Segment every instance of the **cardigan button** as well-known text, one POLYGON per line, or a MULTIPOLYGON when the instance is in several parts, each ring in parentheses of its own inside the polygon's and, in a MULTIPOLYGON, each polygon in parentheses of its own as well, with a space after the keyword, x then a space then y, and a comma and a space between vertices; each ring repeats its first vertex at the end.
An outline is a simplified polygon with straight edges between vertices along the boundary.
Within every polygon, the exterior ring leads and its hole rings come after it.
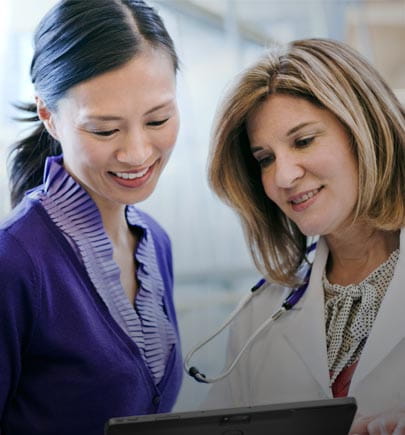
POLYGON ((156 395, 158 396, 155 396, 152 400, 153 404, 157 406, 158 405, 159 405, 161 400, 160 396, 156 395))

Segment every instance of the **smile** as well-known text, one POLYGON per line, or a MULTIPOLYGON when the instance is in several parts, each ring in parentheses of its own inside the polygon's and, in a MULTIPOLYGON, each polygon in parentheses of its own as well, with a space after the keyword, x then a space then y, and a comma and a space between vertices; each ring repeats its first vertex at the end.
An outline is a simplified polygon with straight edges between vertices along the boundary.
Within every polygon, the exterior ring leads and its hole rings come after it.
POLYGON ((122 187, 131 189, 136 188, 140 188, 147 183, 152 176, 157 162, 154 162, 152 165, 137 171, 119 171, 115 172, 111 171, 109 173, 112 178, 118 185, 122 187))
POLYGON ((147 172, 149 169, 149 167, 141 171, 137 172, 112 172, 113 174, 119 178, 125 179, 127 180, 131 180, 143 177, 147 172))
POLYGON ((322 185, 321 187, 305 193, 290 200, 291 203, 295 205, 297 205, 303 203, 313 197, 317 194, 319 193, 319 192, 323 187, 322 185))

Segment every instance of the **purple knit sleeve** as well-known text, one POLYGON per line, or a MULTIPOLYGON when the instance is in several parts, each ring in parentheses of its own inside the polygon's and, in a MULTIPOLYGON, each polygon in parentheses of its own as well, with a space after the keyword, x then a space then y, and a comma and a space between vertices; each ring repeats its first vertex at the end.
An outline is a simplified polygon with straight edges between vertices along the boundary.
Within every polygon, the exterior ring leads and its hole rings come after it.
POLYGON ((26 349, 29 347, 39 310, 40 288, 39 278, 35 271, 35 266, 19 242, 12 237, 7 231, 1 230, 0 235, 0 420, 1 422, 4 411, 15 392, 17 388, 21 371, 22 358, 26 349))

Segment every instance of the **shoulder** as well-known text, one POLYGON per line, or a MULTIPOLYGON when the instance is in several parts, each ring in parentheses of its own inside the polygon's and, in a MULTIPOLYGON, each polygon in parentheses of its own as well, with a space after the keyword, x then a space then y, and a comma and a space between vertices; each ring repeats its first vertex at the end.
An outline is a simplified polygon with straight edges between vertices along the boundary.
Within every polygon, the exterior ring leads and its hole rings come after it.
POLYGON ((28 200, 25 200, 16 207, 10 213, 0 224, 0 251, 2 252, 6 249, 13 249, 13 245, 25 245, 25 240, 29 240, 36 237, 37 234, 35 222, 41 219, 37 212, 36 204, 28 200))
POLYGON ((43 283, 44 277, 51 270, 51 266, 60 266, 60 254, 66 255, 65 246, 69 246, 63 235, 53 222, 39 201, 26 197, 0 224, 0 278, 4 283, 6 278, 11 285, 20 285, 29 288, 40 288, 43 283))
POLYGON ((0 225, 0 231, 6 231, 14 233, 24 233, 24 229, 27 235, 33 232, 30 223, 37 225, 39 223, 44 226, 48 225, 49 218, 39 201, 26 196, 6 217, 1 220, 0 225))
POLYGON ((250 309, 257 315, 262 314, 260 315, 268 318, 269 310, 274 310, 280 308, 285 299, 290 293, 292 289, 289 287, 285 286, 275 283, 271 283, 266 281, 259 289, 255 291, 250 309))
POLYGON ((38 218, 35 209, 25 203, 15 209, 0 225, 0 318, 7 319, 9 325, 16 321, 19 326, 25 325, 29 319, 33 320, 34 313, 39 310, 42 286, 43 282, 42 275, 43 266, 39 259, 41 233, 33 223, 38 218))
POLYGON ((40 253, 49 254, 49 250, 41 248, 45 245, 48 246, 46 234, 50 231, 51 223, 41 206, 37 201, 33 201, 29 199, 24 199, 0 224, 0 275, 3 280, 8 279, 10 283, 28 279, 32 285, 39 278, 41 267, 39 263, 40 253))
POLYGON ((39 269, 36 264, 35 257, 28 252, 24 243, 14 233, 3 230, 0 230, 0 279, 3 284, 3 289, 12 283, 14 286, 21 285, 25 282, 26 284, 35 286, 39 280, 39 269))
MULTIPOLYGON (((291 288, 266 281, 252 293, 251 289, 240 301, 235 309, 240 311, 234 323, 238 329, 244 330, 247 334, 251 334, 247 330, 254 329, 258 326, 272 314, 276 310, 280 308, 284 300, 290 292, 291 288)), ((255 284, 252 288, 257 287, 255 284)))
POLYGON ((36 200, 25 198, 0 224, 0 249, 21 249, 22 246, 28 252, 34 251, 38 253, 44 244, 49 247, 48 239, 55 230, 55 226, 40 203, 36 200))

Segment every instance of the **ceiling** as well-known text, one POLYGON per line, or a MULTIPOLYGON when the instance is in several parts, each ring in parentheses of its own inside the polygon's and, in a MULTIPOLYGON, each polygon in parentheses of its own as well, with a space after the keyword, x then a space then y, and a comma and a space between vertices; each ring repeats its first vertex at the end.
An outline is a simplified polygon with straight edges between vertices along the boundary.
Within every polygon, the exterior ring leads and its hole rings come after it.
POLYGON ((282 42, 305 37, 329 37, 345 41, 369 58, 382 73, 392 87, 401 90, 405 89, 405 57, 398 49, 405 39, 405 0, 155 0, 156 2, 183 13, 206 21, 220 28, 225 28, 231 33, 240 33, 245 37, 265 46, 275 39, 282 42))
MULTIPOLYGON (((348 15, 357 13, 363 16, 367 20, 373 22, 405 26, 405 0, 161 0, 161 3, 215 22, 222 26, 231 20, 237 23, 239 30, 252 37, 263 41, 275 36, 275 24, 286 22, 293 22, 295 26, 303 32, 305 26, 311 25, 315 33, 322 33, 329 30, 335 23, 339 23, 341 28, 341 21, 346 20, 348 15)), ((331 34, 330 37, 341 37, 342 35, 331 34)))

